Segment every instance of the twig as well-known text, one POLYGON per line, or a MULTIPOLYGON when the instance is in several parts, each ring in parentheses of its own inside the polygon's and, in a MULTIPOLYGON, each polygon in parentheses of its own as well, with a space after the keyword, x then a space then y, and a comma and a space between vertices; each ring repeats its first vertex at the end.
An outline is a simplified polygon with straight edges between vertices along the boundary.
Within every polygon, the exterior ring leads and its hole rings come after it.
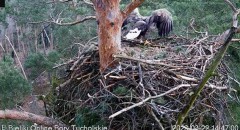
POLYGON ((190 27, 194 30, 195 33, 203 34, 207 35, 209 33, 205 32, 201 32, 196 30, 193 25, 195 21, 195 20, 196 19, 192 18, 190 23, 190 27))
POLYGON ((21 69, 24 77, 27 81, 28 80, 26 75, 25 72, 25 71, 20 60, 16 51, 14 48, 14 47, 11 42, 7 35, 4 36, 7 38, 7 39, 14 52, 14 54, 15 54, 21 69))
POLYGON ((110 116, 109 117, 109 118, 113 118, 121 114, 122 113, 134 108, 140 106, 146 102, 152 99, 155 99, 161 97, 170 93, 183 87, 188 87, 191 85, 187 84, 180 84, 182 85, 178 85, 178 86, 171 89, 159 95, 153 96, 151 96, 143 100, 142 101, 130 106, 123 109, 115 113, 110 116))
MULTIPOLYGON (((177 121, 176 125, 181 127, 184 120, 188 114, 193 105, 197 98, 200 94, 200 93, 209 79, 213 74, 219 64, 220 63, 230 44, 230 42, 233 37, 234 36, 237 29, 237 15, 235 15, 239 13, 235 13, 233 16, 233 26, 228 33, 224 39, 223 45, 220 49, 218 53, 215 55, 214 59, 205 75, 201 82, 200 82, 198 87, 196 91, 192 96, 189 103, 187 105, 179 115, 177 121)), ((224 1, 228 2, 230 1, 226 0, 224 1)), ((230 6, 232 5, 231 3, 230 6)))
POLYGON ((93 6, 93 3, 87 0, 83 0, 84 2, 85 3, 89 5, 93 6))
POLYGON ((155 121, 156 121, 158 125, 160 130, 164 130, 164 127, 163 126, 155 114, 151 108, 150 113, 153 117, 155 121))
POLYGON ((60 67, 71 63, 75 61, 76 60, 70 60, 68 61, 58 65, 54 66, 53 69, 59 68, 60 67))
POLYGON ((240 39, 232 39, 231 42, 240 42, 240 39))
POLYGON ((96 16, 87 16, 81 19, 82 20, 77 20, 73 22, 64 23, 52 21, 52 23, 54 23, 60 26, 65 26, 74 25, 84 22, 84 21, 96 19, 96 16))
POLYGON ((237 8, 232 4, 233 3, 228 0, 224 0, 231 8, 233 11, 233 12, 237 12, 237 8))
POLYGON ((4 53, 5 51, 5 50, 2 44, 2 42, 0 42, 0 45, 3 50, 4 53))
POLYGON ((71 0, 53 0, 45 3, 48 4, 59 2, 62 3, 73 1, 71 0))
POLYGON ((168 64, 162 63, 156 63, 156 61, 154 60, 149 60, 139 59, 132 57, 120 55, 115 55, 112 57, 117 58, 126 59, 140 62, 152 65, 157 65, 169 67, 174 68, 178 68, 182 66, 173 66, 168 64))

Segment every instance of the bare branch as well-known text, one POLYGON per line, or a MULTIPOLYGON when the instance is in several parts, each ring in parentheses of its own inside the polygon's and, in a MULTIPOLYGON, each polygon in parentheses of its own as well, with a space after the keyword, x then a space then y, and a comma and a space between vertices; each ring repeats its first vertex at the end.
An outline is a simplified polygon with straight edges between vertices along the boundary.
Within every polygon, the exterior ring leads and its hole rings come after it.
POLYGON ((236 13, 237 12, 237 8, 233 5, 231 1, 227 0, 224 0, 231 8, 233 11, 234 12, 236 13))
POLYGON ((28 22, 28 24, 39 24, 44 23, 49 21, 39 21, 33 22, 35 21, 31 22, 28 22))
POLYGON ((240 12, 240 9, 238 9, 233 5, 231 1, 227 0, 224 0, 231 8, 233 12, 233 18, 232 16, 233 22, 232 20, 233 24, 232 26, 236 28, 237 28, 238 24, 238 19, 237 18, 240 12))
POLYGON ((150 113, 153 117, 156 122, 157 123, 160 130, 164 130, 164 128, 162 124, 159 120, 155 114, 152 110, 151 108, 150 113))
POLYGON ((144 1, 145 0, 134 0, 129 4, 128 4, 124 10, 122 12, 123 19, 124 19, 136 8, 141 5, 144 1))
POLYGON ((5 50, 3 46, 2 42, 0 42, 0 45, 3 50, 4 53, 5 51, 5 50))
POLYGON ((10 110, 0 110, 0 119, 8 119, 19 120, 28 121, 39 124, 39 125, 43 125, 45 126, 58 128, 61 127, 65 127, 67 128, 68 126, 59 121, 55 119, 40 115, 38 115, 31 113, 22 111, 10 110))
POLYGON ((92 2, 87 0, 83 0, 84 3, 89 5, 94 6, 92 2))
POLYGON ((240 39, 232 39, 231 42, 240 42, 240 39))
MULTIPOLYGON (((121 110, 115 113, 110 116, 109 117, 109 118, 113 118, 129 110, 142 105, 152 99, 154 99, 164 96, 181 88, 186 87, 193 87, 199 85, 197 84, 181 84, 161 94, 155 96, 151 96, 143 100, 142 101, 132 105, 121 110)), ((227 87, 218 87, 211 84, 207 85, 206 86, 206 87, 210 87, 209 88, 222 90, 225 89, 226 91, 227 87)))
POLYGON ((140 59, 128 56, 120 55, 113 55, 114 58, 126 59, 140 62, 147 64, 154 65, 164 66, 174 68, 179 68, 179 66, 175 66, 163 63, 160 62, 156 60, 150 60, 140 59))
MULTIPOLYGON (((235 11, 232 18, 233 20, 233 25, 232 26, 236 28, 238 27, 238 18, 237 18, 240 12, 240 9, 238 9, 236 13, 235 11)), ((236 31, 237 31, 237 30, 236 29, 236 31)))
POLYGON ((58 2, 63 3, 73 1, 71 0, 53 0, 45 3, 48 3, 46 4, 57 3, 58 2))
POLYGON ((24 77, 27 81, 28 80, 24 69, 21 62, 15 49, 8 36, 6 34, 5 36, 6 38, 13 50, 15 55, 16 55, 16 57, 21 69, 24 77))
POLYGON ((83 19, 72 22, 66 23, 64 23, 52 21, 52 23, 54 23, 58 25, 63 26, 74 25, 84 22, 84 21, 96 19, 96 16, 87 16, 83 18, 83 19))
POLYGON ((236 9, 236 7, 228 0, 224 0, 232 9, 233 10, 232 23, 232 27, 226 31, 218 38, 220 40, 216 42, 219 43, 223 43, 223 44, 219 50, 218 53, 215 54, 214 59, 212 62, 209 66, 209 68, 206 72, 202 80, 199 84, 197 89, 191 97, 189 102, 179 115, 177 120, 177 124, 175 125, 181 126, 183 122, 187 116, 193 105, 196 100, 205 86, 205 85, 213 74, 216 69, 220 63, 227 50, 234 35, 239 31, 238 24, 238 19, 237 19, 239 12, 240 14, 240 9, 236 9))

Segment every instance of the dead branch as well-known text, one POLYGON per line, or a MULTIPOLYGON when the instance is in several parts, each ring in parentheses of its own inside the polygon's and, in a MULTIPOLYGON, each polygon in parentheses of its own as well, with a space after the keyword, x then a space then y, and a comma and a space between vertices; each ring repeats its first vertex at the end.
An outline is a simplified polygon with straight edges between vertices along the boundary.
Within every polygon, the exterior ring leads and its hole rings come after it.
POLYGON ((45 3, 49 4, 56 3, 58 2, 61 3, 69 2, 73 0, 53 0, 45 3))
POLYGON ((121 55, 114 55, 113 57, 115 58, 126 59, 140 62, 152 65, 156 65, 168 67, 173 68, 181 68, 181 66, 175 66, 163 63, 159 63, 159 59, 158 61, 154 60, 149 60, 139 59, 132 57, 121 55))
POLYGON ((74 62, 76 60, 70 60, 61 64, 59 64, 53 67, 53 69, 55 69, 62 66, 69 64, 74 62))
POLYGON ((2 44, 2 42, 0 42, 0 45, 3 51, 4 53, 5 51, 5 50, 2 44))
MULTIPOLYGON (((111 70, 105 74, 99 76, 98 63, 99 57, 96 58, 97 48, 94 52, 82 53, 87 49, 81 44, 78 55, 72 62, 67 65, 67 68, 73 68, 71 73, 67 76, 64 76, 64 80, 58 88, 59 98, 63 102, 59 102, 57 113, 65 113, 61 115, 62 119, 71 119, 75 118, 68 113, 74 109, 85 107, 90 108, 94 108, 104 101, 107 94, 111 100, 109 100, 108 105, 111 110, 106 110, 109 114, 105 115, 99 114, 106 119, 113 114, 120 111, 119 118, 111 118, 113 124, 111 128, 124 129, 127 124, 125 123, 135 120, 140 122, 140 123, 135 125, 134 128, 140 128, 142 118, 146 118, 148 127, 151 128, 160 129, 160 123, 165 130, 171 126, 171 122, 176 121, 178 114, 185 106, 188 102, 190 97, 194 92, 205 73, 205 71, 213 58, 213 56, 222 45, 212 45, 212 38, 208 36, 200 36, 193 39, 189 39, 182 37, 176 36, 169 38, 164 38, 153 41, 153 44, 167 46, 166 48, 156 47, 147 47, 139 46, 129 47, 128 44, 124 44, 124 50, 123 54, 118 54, 115 58, 120 61, 120 65, 117 69, 111 70), (66 110, 66 102, 72 102, 79 105, 70 108, 66 110), (119 87, 127 90, 127 94, 120 92, 120 94, 116 93, 118 91, 119 87), (154 111, 154 113, 157 118, 153 118, 151 113, 149 113, 149 109, 154 111), (173 88, 182 84, 186 86, 179 89, 173 88), (182 43, 177 45, 181 50, 176 50, 175 42, 182 43), (154 57, 160 54, 167 54, 162 57, 154 57), (186 52, 187 47, 191 47, 191 50, 186 52), (124 118, 130 115, 133 119, 124 118), (78 98, 80 94, 82 98, 78 98), (160 97, 153 97, 160 95, 160 97), (164 121, 168 118, 167 122, 164 121), (211 53, 210 50, 211 45, 211 53)), ((216 75, 208 81, 203 90, 205 92, 196 100, 199 102, 193 110, 192 110, 194 114, 190 113, 189 119, 195 119, 197 120, 204 115, 203 113, 197 113, 201 110, 212 108, 218 107, 214 104, 208 104, 204 100, 219 99, 219 95, 225 95, 227 91, 234 91, 228 86, 229 82, 228 72, 225 71, 226 67, 221 63, 217 70, 218 75, 216 75), (208 105, 199 107, 200 103, 208 105)), ((194 121, 193 125, 200 122, 194 121)), ((214 108, 209 111, 214 112, 214 108)), ((224 102, 221 100, 220 104, 224 102)), ((123 41, 127 42, 131 41, 123 41)))
POLYGON ((144 1, 145 0, 134 0, 129 4, 128 4, 122 12, 123 19, 124 19, 136 8, 141 5, 144 1))
POLYGON ((223 0, 231 7, 232 11, 236 13, 237 12, 237 8, 232 4, 233 3, 228 0, 223 0))
POLYGON ((82 20, 77 20, 73 22, 64 23, 60 22, 52 21, 52 23, 54 23, 60 26, 65 26, 74 25, 84 22, 88 20, 91 20, 96 19, 96 16, 87 16, 81 19, 82 20))
POLYGON ((164 128, 162 124, 159 120, 151 108, 150 113, 153 117, 155 121, 156 121, 158 125, 160 130, 164 130, 164 128))
POLYGON ((195 33, 203 34, 207 35, 209 33, 205 32, 197 31, 194 27, 195 20, 196 19, 192 18, 190 23, 190 27, 193 29, 195 33))
MULTIPOLYGON (((231 8, 233 12, 232 21, 232 26, 236 28, 238 27, 238 19, 237 18, 240 12, 240 9, 238 9, 232 4, 233 3, 228 0, 224 0, 231 8)), ((239 30, 234 30, 237 31, 239 30)))
MULTIPOLYGON (((232 9, 234 13, 233 16, 233 24, 232 26, 227 33, 225 32, 226 36, 225 34, 223 38, 221 39, 224 41, 221 41, 223 44, 220 49, 214 57, 213 61, 212 62, 209 66, 209 68, 205 74, 202 80, 199 84, 197 89, 194 93, 186 107, 185 107, 179 115, 177 121, 176 125, 178 126, 182 126, 183 121, 184 121, 193 105, 196 100, 200 94, 200 93, 203 89, 205 85, 208 81, 213 75, 214 72, 217 68, 226 52, 230 44, 230 42, 235 34, 237 30, 237 26, 238 21, 237 17, 240 12, 239 9, 237 11, 236 9, 233 5, 229 0, 225 0, 225 1, 232 9)), ((178 129, 180 129, 179 127, 178 129)))
POLYGON ((68 126, 61 122, 55 119, 40 115, 38 115, 31 113, 22 111, 10 110, 0 110, 0 119, 10 119, 17 120, 28 121, 39 124, 40 125, 42 125, 55 128, 63 127, 68 128, 68 126))
POLYGON ((240 42, 240 39, 232 39, 231 42, 240 42))
POLYGON ((148 101, 152 99, 158 98, 170 93, 179 89, 183 87, 189 87, 192 85, 186 84, 182 84, 180 85, 179 85, 163 93, 159 95, 153 96, 151 96, 143 100, 142 101, 130 106, 123 109, 115 113, 110 116, 109 117, 109 118, 113 118, 121 114, 122 114, 122 113, 134 108, 142 105, 148 101))
POLYGON ((89 5, 94 6, 93 3, 87 0, 83 0, 83 2, 89 5))
POLYGON ((7 38, 7 39, 14 52, 14 53, 16 56, 18 62, 22 71, 23 75, 26 80, 28 80, 24 69, 21 62, 15 49, 7 35, 4 36, 7 38))

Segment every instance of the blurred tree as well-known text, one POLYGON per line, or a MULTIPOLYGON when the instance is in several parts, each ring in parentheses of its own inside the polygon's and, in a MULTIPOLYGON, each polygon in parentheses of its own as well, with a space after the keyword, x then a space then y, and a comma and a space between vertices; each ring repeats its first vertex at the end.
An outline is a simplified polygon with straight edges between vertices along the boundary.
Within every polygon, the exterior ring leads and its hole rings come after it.
POLYGON ((12 58, 8 57, 9 56, 4 56, 4 58, 1 62, 0 60, 0 94, 0 109, 10 108, 14 108, 16 103, 20 103, 24 98, 27 94, 29 94, 31 90, 31 86, 30 85, 16 68, 16 67, 13 66, 13 62, 12 58))

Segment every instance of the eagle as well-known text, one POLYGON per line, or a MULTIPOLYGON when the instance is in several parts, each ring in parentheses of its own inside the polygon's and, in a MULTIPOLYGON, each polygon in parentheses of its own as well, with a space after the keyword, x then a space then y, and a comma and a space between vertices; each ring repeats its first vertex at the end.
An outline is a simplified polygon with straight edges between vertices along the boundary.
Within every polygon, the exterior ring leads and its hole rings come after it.
POLYGON ((125 36, 127 40, 128 39, 134 39, 138 37, 140 35, 141 31, 142 30, 138 30, 138 28, 136 28, 134 29, 129 31, 127 35, 125 36))
POLYGON ((145 37, 146 33, 152 25, 155 25, 158 31, 158 35, 162 37, 163 36, 167 36, 173 29, 173 21, 172 14, 166 9, 159 9, 152 12, 150 16, 141 16, 139 12, 137 7, 124 21, 122 27, 124 28, 127 24, 132 23, 133 25, 133 29, 129 31, 126 38, 129 39, 140 38, 145 37), (136 28, 137 29, 140 30, 140 33, 133 33, 131 32, 136 32, 136 28), (133 34, 134 36, 128 36, 133 34), (135 36, 137 34, 140 34, 137 36, 135 36), (133 31, 134 29, 135 31, 133 31))

